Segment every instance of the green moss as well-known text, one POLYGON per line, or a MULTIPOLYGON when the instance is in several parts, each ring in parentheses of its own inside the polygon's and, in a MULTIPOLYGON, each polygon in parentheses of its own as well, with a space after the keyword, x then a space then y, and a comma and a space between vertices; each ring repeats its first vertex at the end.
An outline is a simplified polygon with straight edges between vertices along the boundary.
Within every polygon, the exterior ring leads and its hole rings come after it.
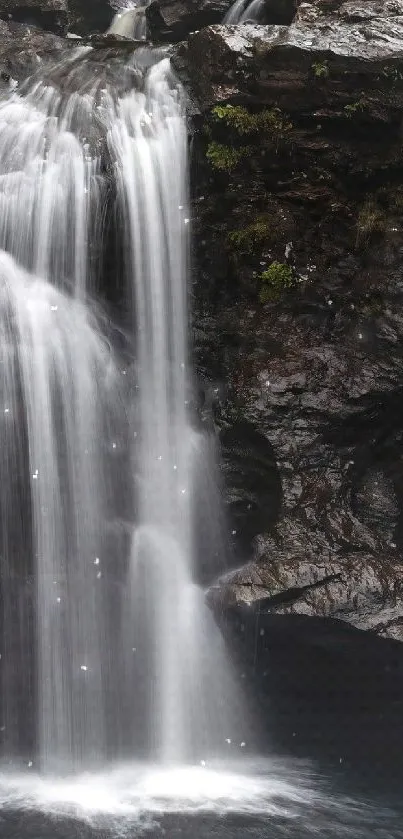
POLYGON ((223 121, 228 127, 232 127, 241 135, 247 134, 251 133, 257 129, 256 115, 250 113, 246 108, 239 106, 226 105, 222 106, 217 106, 212 109, 212 113, 215 119, 223 121))
POLYGON ((356 225, 356 247, 361 247, 367 245, 375 234, 384 232, 385 228, 385 219, 383 214, 378 207, 373 201, 369 200, 362 207, 359 212, 356 225))
POLYGON ((367 106, 366 100, 362 96, 360 99, 352 103, 348 104, 344 107, 344 112, 347 118, 351 119, 358 114, 364 112, 367 106))
POLYGON ((280 110, 276 108, 268 109, 267 108, 255 113, 249 112, 245 107, 229 105, 217 106, 212 109, 213 118, 217 121, 223 122, 227 127, 233 129, 239 136, 258 134, 260 139, 264 140, 268 138, 274 140, 277 145, 280 140, 284 140, 292 129, 292 125, 284 116, 280 110))
POLYGON ((263 303, 278 299, 281 293, 294 286, 295 282, 292 269, 289 265, 275 261, 269 265, 265 271, 260 274, 261 287, 259 295, 260 301, 263 303))
POLYGON ((316 78, 328 78, 330 73, 328 64, 325 60, 325 62, 318 62, 312 64, 312 70, 316 78))
POLYGON ((247 254, 253 253, 258 246, 268 240, 272 231, 269 222, 269 218, 267 215, 257 216, 255 221, 246 227, 238 230, 230 231, 227 237, 229 245, 234 248, 240 253, 247 254))
POLYGON ((248 149, 246 147, 236 148, 221 144, 214 141, 209 144, 206 152, 206 156, 213 168, 230 173, 237 165, 244 156, 248 153, 248 149))

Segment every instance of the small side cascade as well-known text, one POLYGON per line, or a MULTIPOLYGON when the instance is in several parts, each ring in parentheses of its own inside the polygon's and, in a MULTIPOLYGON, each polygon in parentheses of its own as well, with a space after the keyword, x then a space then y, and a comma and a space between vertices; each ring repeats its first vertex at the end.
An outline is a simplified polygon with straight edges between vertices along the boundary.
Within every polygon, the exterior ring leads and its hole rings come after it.
POLYGON ((251 22, 254 23, 258 23, 262 22, 265 4, 265 0, 235 0, 235 2, 230 8, 223 19, 223 23, 229 25, 234 25, 251 22))
POLYGON ((147 30, 146 9, 149 4, 149 0, 141 0, 140 2, 131 6, 127 6, 118 10, 115 15, 111 25, 105 34, 109 35, 113 35, 137 41, 147 40, 147 30))

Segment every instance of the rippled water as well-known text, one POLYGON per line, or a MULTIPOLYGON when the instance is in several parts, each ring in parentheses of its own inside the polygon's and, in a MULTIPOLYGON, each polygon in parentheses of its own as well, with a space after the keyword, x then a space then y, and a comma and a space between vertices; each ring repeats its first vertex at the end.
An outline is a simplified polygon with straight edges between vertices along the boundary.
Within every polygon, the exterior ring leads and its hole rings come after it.
POLYGON ((403 816, 380 801, 360 799, 346 794, 336 782, 319 774, 312 765, 304 761, 277 759, 247 760, 201 766, 179 766, 163 768, 147 764, 125 764, 105 772, 48 780, 29 771, 15 772, 4 766, 0 776, 0 834, 11 839, 52 839, 111 837, 176 837, 201 839, 205 837, 251 839, 255 837, 308 839, 314 837, 365 839, 398 839, 403 836, 403 816))

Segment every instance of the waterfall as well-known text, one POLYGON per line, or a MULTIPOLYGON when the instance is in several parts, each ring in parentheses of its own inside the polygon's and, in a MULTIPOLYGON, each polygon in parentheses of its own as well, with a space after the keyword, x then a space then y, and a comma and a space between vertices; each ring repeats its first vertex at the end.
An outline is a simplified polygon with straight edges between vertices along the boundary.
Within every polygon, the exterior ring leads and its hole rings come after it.
POLYGON ((133 539, 128 588, 130 592, 130 614, 135 617, 139 658, 146 653, 146 668, 141 668, 144 698, 149 709, 147 742, 160 759, 184 759, 202 753, 220 741, 228 723, 228 710, 220 691, 226 678, 226 664, 208 611, 193 580, 195 571, 192 525, 192 501, 195 491, 194 450, 204 442, 191 427, 187 415, 188 362, 186 285, 187 281, 189 216, 187 174, 187 132, 182 95, 171 77, 168 60, 161 61, 149 71, 143 95, 132 94, 119 102, 116 119, 110 127, 109 140, 124 223, 128 286, 132 287, 137 336, 140 399, 136 431, 139 435, 138 520, 133 539))
POLYGON ((147 36, 146 8, 149 4, 149 0, 142 0, 138 3, 131 3, 130 0, 125 4, 114 4, 118 10, 106 34, 115 35, 136 40, 145 40, 147 36))
POLYGON ((263 11, 264 13, 265 0, 235 0, 235 1, 224 17, 223 23, 227 25, 233 25, 250 22, 261 22, 263 11))
MULTIPOLYGON (((196 581, 195 507, 209 504, 201 489, 208 484, 210 442, 190 423, 188 408, 191 380, 187 334, 187 288, 189 237, 187 134, 183 95, 166 59, 145 49, 136 52, 116 85, 94 69, 92 50, 80 50, 44 79, 36 80, 24 94, 15 93, 0 106, 0 327, 3 355, 0 383, 3 480, 0 495, 3 580, 12 592, 15 579, 23 581, 16 616, 5 584, 3 592, 3 701, 8 753, 20 754, 23 737, 19 673, 27 671, 27 692, 34 695, 32 716, 39 766, 50 773, 104 765, 111 760, 139 757, 165 762, 195 760, 222 753, 234 729, 236 692, 222 641, 196 581), (104 232, 114 216, 117 220, 114 237, 124 258, 115 260, 112 280, 117 284, 121 271, 129 325, 123 361, 112 347, 111 329, 95 298, 104 267, 104 232), (30 579, 34 581, 32 598, 23 593, 30 579), (18 517, 24 522, 15 534, 18 517)), ((209 506, 209 528, 218 533, 217 514, 209 506)))
POLYGON ((121 12, 116 14, 107 34, 119 36, 136 40, 146 40, 147 26, 145 14, 145 6, 136 8, 121 12))

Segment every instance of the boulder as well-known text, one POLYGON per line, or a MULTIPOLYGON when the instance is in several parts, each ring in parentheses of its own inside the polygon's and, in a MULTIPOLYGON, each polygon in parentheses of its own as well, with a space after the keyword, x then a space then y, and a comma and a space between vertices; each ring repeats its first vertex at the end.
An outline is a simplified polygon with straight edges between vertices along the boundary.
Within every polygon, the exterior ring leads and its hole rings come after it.
POLYGON ((3 89, 14 89, 21 82, 31 75, 37 72, 43 63, 56 61, 66 49, 66 43, 64 39, 52 33, 40 31, 36 28, 13 22, 7 22, 0 20, 0 78, 3 89))
MULTIPOLYGON (((296 107, 295 97, 306 91, 310 101, 319 102, 319 87, 311 84, 316 67, 317 78, 329 77, 338 83, 333 93, 334 97, 343 96, 350 87, 348 79, 339 84, 339 79, 349 73, 356 84, 359 76, 360 87, 372 86, 376 78, 383 72, 400 74, 403 54, 403 16, 377 17, 352 26, 343 19, 333 18, 317 19, 311 22, 297 20, 290 26, 265 26, 246 24, 241 27, 213 26, 191 35, 186 43, 179 45, 173 56, 174 65, 203 110, 220 102, 248 99, 262 104, 268 102, 287 103, 287 93, 291 94, 296 107), (325 69, 321 75, 320 67, 323 63, 325 69)), ((321 92, 329 96, 329 87, 322 87, 321 92)))
POLYGON ((152 0, 146 11, 147 22, 150 35, 153 40, 159 40, 178 41, 184 38, 190 33, 215 23, 220 23, 231 5, 231 0, 202 0, 198 3, 193 0, 152 0))
POLYGON ((214 606, 228 608, 242 604, 257 604, 260 614, 301 615, 342 620, 359 629, 374 631, 379 635, 403 641, 403 568, 396 550, 391 549, 378 555, 370 532, 364 534, 362 524, 345 514, 342 526, 347 537, 345 547, 333 537, 324 538, 321 532, 314 532, 297 517, 284 517, 273 536, 261 537, 257 540, 255 561, 222 579, 219 585, 210 590, 209 597, 214 606))
POLYGON ((69 22, 69 28, 71 32, 81 36, 87 36, 96 33, 104 33, 111 25, 114 13, 108 0, 68 0, 69 22))
POLYGON ((68 24, 68 11, 67 0, 0 0, 0 18, 37 26, 46 30, 52 31, 58 34, 63 34, 67 32, 68 24))

